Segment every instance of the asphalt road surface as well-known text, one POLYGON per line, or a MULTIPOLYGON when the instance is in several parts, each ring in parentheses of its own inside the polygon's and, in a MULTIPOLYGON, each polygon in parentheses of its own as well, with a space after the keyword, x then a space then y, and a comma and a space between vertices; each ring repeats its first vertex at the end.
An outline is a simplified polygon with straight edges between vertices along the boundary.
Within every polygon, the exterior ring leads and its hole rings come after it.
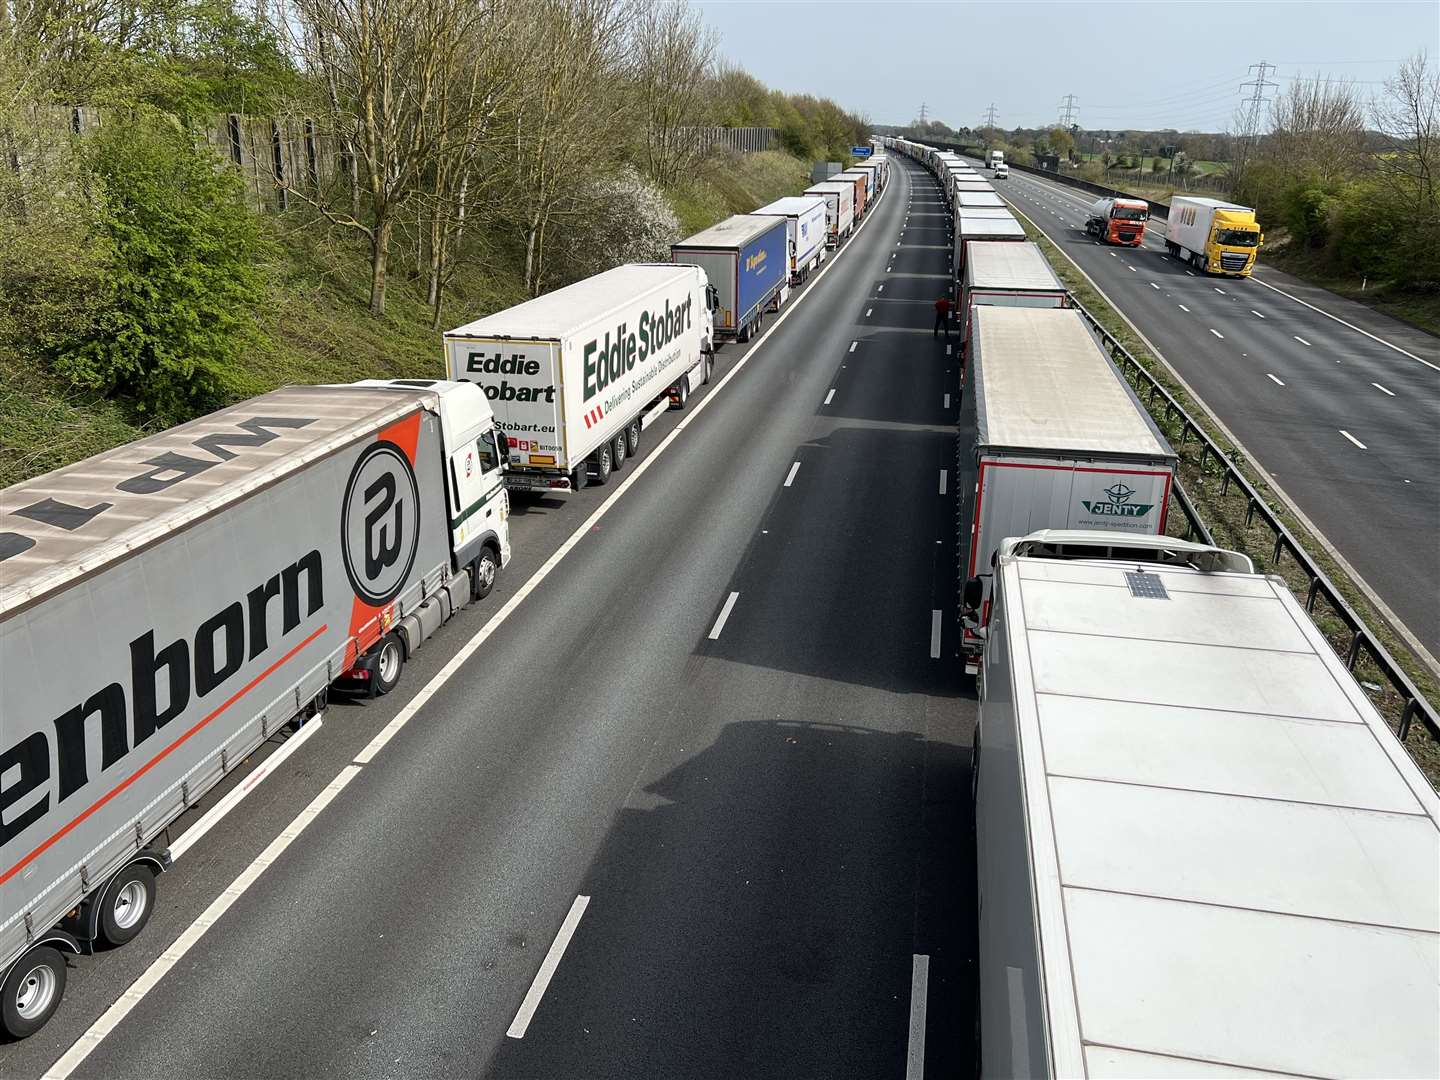
POLYGON ((1440 352, 1436 338, 1263 267, 1249 280, 1200 275, 1164 253, 1165 222, 1151 221, 1142 248, 1103 246, 1083 233, 1089 194, 1016 172, 995 187, 1089 273, 1115 305, 1125 313, 1317 529, 1430 653, 1440 657, 1440 352))
POLYGON ((161 878, 158 913, 138 940, 110 955, 77 958, 62 1011, 31 1040, 0 1047, 0 1074, 9 1080, 42 1075, 89 1031, 75 1077, 136 1077, 902 1077, 918 1053, 930 1075, 968 1075, 973 1067, 974 880, 968 795, 974 700, 954 656, 954 364, 932 332, 932 301, 947 286, 948 230, 937 187, 916 165, 897 161, 890 187, 861 230, 756 344, 726 347, 709 391, 647 430, 643 450, 606 487, 517 505, 514 560, 491 599, 459 615, 408 666, 400 689, 382 700, 333 703, 313 737, 161 878), (493 633, 445 682, 430 681, 485 626, 493 633), (376 753, 365 749, 389 723, 409 718, 376 753))

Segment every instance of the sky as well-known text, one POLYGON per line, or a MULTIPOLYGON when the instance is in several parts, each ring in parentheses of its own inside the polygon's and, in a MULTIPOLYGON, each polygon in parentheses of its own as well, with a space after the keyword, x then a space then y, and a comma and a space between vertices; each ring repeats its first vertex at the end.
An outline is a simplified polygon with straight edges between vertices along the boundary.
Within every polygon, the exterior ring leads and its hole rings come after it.
POLYGON ((1265 61, 1277 66, 1266 76, 1283 90, 1290 80, 1322 74, 1355 80, 1364 98, 1379 92, 1403 59, 1423 49, 1440 62, 1440 0, 1389 2, 1302 0, 1144 0, 1140 2, 1087 2, 1083 0, 993 0, 989 3, 852 0, 695 0, 707 23, 720 35, 720 54, 774 88, 829 97, 878 124, 907 124, 927 105, 927 115, 955 127, 979 125, 992 102, 1000 128, 1031 127, 1056 123, 1067 95, 1075 95, 1076 121, 1083 129, 1225 130, 1242 98, 1241 84, 1255 76, 1249 66, 1265 61))

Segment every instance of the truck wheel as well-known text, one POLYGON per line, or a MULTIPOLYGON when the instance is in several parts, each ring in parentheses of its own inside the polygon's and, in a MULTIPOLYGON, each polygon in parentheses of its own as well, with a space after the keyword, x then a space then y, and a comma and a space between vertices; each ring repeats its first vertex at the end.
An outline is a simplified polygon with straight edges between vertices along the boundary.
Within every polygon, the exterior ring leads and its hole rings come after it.
POLYGON ((138 935, 146 924, 153 910, 156 896, 156 882, 153 870, 142 863, 133 863, 116 875, 105 889, 99 901, 99 936, 108 946, 117 947, 128 942, 138 935))
POLYGON ((687 406, 689 395, 689 384, 688 377, 682 377, 678 384, 677 404, 676 409, 682 410, 687 406))
POLYGON ((626 430, 626 436, 629 455, 633 457, 638 451, 641 439, 642 427, 639 420, 635 420, 630 424, 626 430))
POLYGON ((713 355, 707 355, 704 357, 703 378, 702 383, 707 386, 710 383, 714 365, 713 355))
POLYGON ((609 478, 613 469, 613 459, 610 445, 608 441, 595 451, 592 457, 596 467, 596 474, 593 481, 598 485, 604 485, 609 478))
POLYGON ((58 950, 49 946, 40 946, 25 954, 13 967, 0 988, 0 1023, 12 1038, 23 1039, 38 1031, 54 1013, 64 993, 67 974, 64 958, 58 950))
POLYGON ((743 344, 750 340, 751 332, 751 324, 747 323, 744 327, 740 328, 737 334, 737 342, 743 344))
POLYGON ((615 470, 621 468, 627 456, 627 439, 623 430, 612 439, 612 453, 615 470))
POLYGON ((476 601, 484 599, 492 592, 497 579, 500 567, 499 556, 493 548, 486 546, 473 565, 471 598, 476 601))
POLYGON ((400 681, 404 660, 404 649, 398 636, 392 632, 381 641, 373 668, 372 686, 373 696, 388 694, 400 681))

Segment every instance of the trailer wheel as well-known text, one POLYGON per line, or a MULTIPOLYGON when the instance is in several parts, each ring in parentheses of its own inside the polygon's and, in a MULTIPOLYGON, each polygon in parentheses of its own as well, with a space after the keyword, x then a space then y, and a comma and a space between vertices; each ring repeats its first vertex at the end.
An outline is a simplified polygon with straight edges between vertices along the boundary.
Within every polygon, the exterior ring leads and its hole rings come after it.
POLYGON ((703 376, 702 383, 707 386, 710 382, 714 367, 714 359, 712 354, 707 354, 704 358, 703 376))
POLYGON ((627 455, 628 444, 626 435, 623 430, 612 439, 612 454, 614 461, 614 468, 618 469, 622 467, 627 455))
POLYGON ((0 990, 0 1020, 6 1032, 15 1039, 26 1038, 41 1028, 57 1009, 65 989, 67 972, 63 955, 51 946, 40 946, 25 954, 11 969, 0 990))
POLYGON ((677 410, 682 410, 687 406, 690 391, 688 377, 682 377, 678 384, 677 404, 676 405, 677 410))
POLYGON ((472 599, 476 601, 484 599, 493 591, 499 572, 499 557, 494 549, 487 545, 474 563, 472 579, 472 599))
POLYGON ((626 436, 629 455, 633 457, 638 451, 640 445, 642 429, 639 419, 631 422, 626 431, 626 436))
POLYGON ((613 470, 613 462, 611 446, 607 441, 593 453, 592 458, 596 467, 596 474, 593 481, 598 485, 604 485, 609 478, 613 470))
POLYGON ((400 681, 404 660, 404 651, 401 641, 395 633, 390 633, 380 642, 373 670, 372 686, 374 697, 389 693, 400 681))
POLYGON ((750 340, 752 324, 748 322, 744 327, 740 328, 737 333, 737 342, 742 344, 746 343, 750 340))
POLYGON ((102 940, 111 947, 123 945, 137 936, 148 922, 154 907, 156 895, 156 882, 153 870, 142 863, 134 863, 119 872, 106 887, 99 901, 99 933, 102 940))

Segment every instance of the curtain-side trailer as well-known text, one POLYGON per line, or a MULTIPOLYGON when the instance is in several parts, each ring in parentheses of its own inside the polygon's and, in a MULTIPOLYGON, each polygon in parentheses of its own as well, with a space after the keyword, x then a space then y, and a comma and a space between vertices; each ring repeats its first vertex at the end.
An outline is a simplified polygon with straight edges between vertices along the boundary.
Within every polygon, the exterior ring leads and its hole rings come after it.
POLYGON ((1022 243, 979 241, 967 245, 965 265, 961 278, 960 310, 962 354, 968 352, 974 310, 978 306, 1053 308, 1069 306, 1069 294, 1037 245, 1029 242, 1022 243))
POLYGON ((873 194, 870 190, 872 175, 867 171, 857 171, 852 169, 842 172, 831 178, 832 181, 848 181, 854 184, 855 190, 855 218, 857 222, 863 219, 868 211, 869 205, 873 198, 873 194))
POLYGON ((854 184, 826 181, 807 188, 803 194, 808 195, 818 195, 826 198, 828 207, 827 218, 829 233, 828 246, 834 248, 853 232, 855 223, 854 204, 854 184))
POLYGON ((1163 537, 1042 532, 1001 546, 972 762, 979 897, 980 1076, 987 1077, 1440 1077, 1440 799, 1337 653, 1279 577, 1254 574, 1246 556, 1163 537))
POLYGON ((975 308, 968 381, 961 400, 957 446, 957 488, 960 498, 960 578, 973 593, 961 607, 973 609, 962 631, 962 651, 972 671, 987 618, 992 588, 991 560, 1002 539, 1043 528, 1111 530, 1141 534, 1164 533, 1177 455, 1076 311, 996 307, 975 308))
POLYGON ((758 330, 765 312, 778 310, 789 283, 787 222, 770 216, 735 215, 706 230, 671 246, 673 262, 699 265, 716 291, 715 332, 719 339, 745 342, 758 330))
POLYGON ((827 245, 829 208, 823 195, 793 196, 780 199, 754 211, 754 216, 781 216, 787 219, 789 271, 791 285, 799 284, 823 263, 827 245))
POLYGON ((961 210, 956 211, 953 232, 953 268, 957 281, 963 280, 964 270, 969 245, 974 242, 1025 242, 1027 238, 1022 225, 1008 211, 991 209, 987 210, 961 210))
POLYGON ((67 980, 62 951, 77 952, 93 941, 118 946, 138 935, 156 905, 155 875, 169 867, 168 826, 273 734, 323 708, 332 683, 383 694, 397 683, 404 662, 454 611, 489 592, 510 551, 500 443, 486 399, 471 385, 415 380, 281 389, 6 489, 0 495, 0 970, 0 1021, 13 1038, 37 1031, 57 1008, 67 980))
MULTIPOLYGON (((578 490, 591 481, 601 485, 639 447, 645 414, 664 398, 674 408, 683 408, 692 392, 708 381, 713 362, 712 292, 702 266, 661 263, 624 265, 448 331, 443 338, 450 377, 480 385, 495 410, 497 423, 509 438, 508 486, 518 490, 578 490)), ((783 263, 783 246, 773 257, 783 263)))

